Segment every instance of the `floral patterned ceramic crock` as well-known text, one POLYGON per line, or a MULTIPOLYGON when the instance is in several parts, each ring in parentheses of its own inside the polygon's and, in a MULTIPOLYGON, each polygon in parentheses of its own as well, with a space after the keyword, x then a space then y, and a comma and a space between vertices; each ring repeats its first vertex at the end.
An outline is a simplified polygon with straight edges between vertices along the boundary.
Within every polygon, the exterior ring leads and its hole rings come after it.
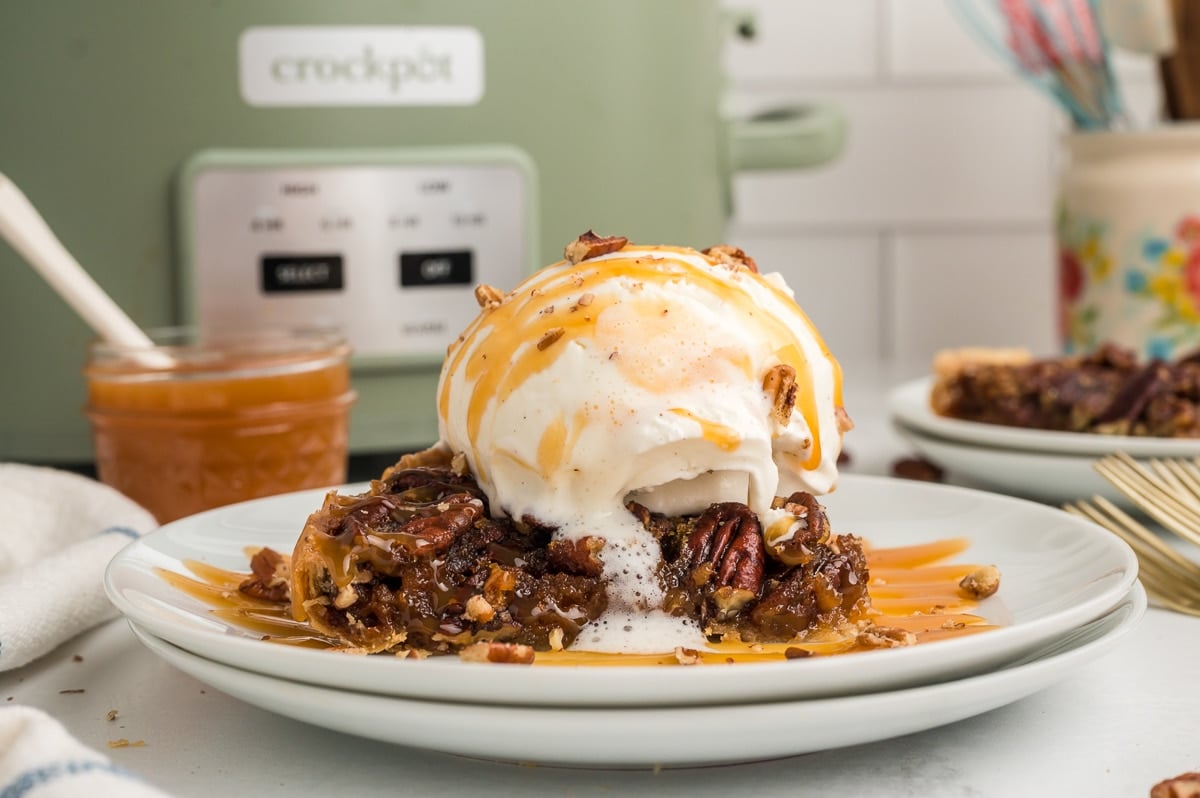
POLYGON ((1068 138, 1070 161, 1063 174, 1057 223, 1059 310, 1059 333, 1065 353, 1088 352, 1107 340, 1132 347, 1147 357, 1170 358, 1200 348, 1200 127, 1188 126, 1134 134, 1104 133, 1074 135, 1068 138))

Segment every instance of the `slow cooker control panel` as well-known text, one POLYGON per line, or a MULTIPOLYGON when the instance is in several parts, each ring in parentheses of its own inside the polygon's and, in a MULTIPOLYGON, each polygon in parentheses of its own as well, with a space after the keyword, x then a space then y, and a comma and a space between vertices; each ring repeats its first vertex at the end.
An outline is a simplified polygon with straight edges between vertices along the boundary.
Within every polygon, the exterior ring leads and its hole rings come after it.
POLYGON ((329 155, 292 153, 212 152, 194 158, 181 180, 182 304, 187 319, 204 329, 221 330, 284 326, 337 325, 345 331, 359 364, 440 362, 448 345, 479 312, 472 291, 481 282, 509 291, 529 272, 534 261, 535 187, 529 162, 516 150, 465 148, 461 150, 407 150, 329 155))

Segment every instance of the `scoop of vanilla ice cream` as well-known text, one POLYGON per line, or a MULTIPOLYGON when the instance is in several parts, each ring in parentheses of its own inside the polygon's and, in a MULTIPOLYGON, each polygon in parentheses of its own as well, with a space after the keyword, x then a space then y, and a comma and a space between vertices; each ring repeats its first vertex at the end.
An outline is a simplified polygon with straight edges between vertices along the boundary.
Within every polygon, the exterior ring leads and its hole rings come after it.
POLYGON ((663 651, 675 646, 705 647, 700 627, 663 614, 656 570, 661 558, 658 543, 625 507, 629 499, 669 515, 697 514, 715 502, 740 501, 757 513, 769 538, 785 540, 799 521, 771 505, 773 498, 804 489, 817 495, 834 489, 842 435, 850 423, 842 409, 841 370, 783 280, 688 248, 630 246, 577 263, 561 262, 537 272, 506 296, 484 290, 477 293, 485 307, 449 350, 437 390, 441 443, 464 455, 494 511, 555 526, 558 538, 602 537, 609 609, 573 646, 595 651, 663 651))
POLYGON ((743 501, 761 516, 768 513, 773 497, 802 489, 819 495, 834 489, 845 417, 842 408, 840 368, 778 274, 763 275, 687 248, 625 246, 622 250, 573 264, 564 261, 539 271, 480 314, 449 351, 439 385, 440 435, 453 451, 463 452, 494 510, 561 526, 622 511, 628 498, 670 515, 699 512, 715 501, 743 501), (776 401, 776 392, 787 391, 791 374, 795 385, 794 402, 776 401))

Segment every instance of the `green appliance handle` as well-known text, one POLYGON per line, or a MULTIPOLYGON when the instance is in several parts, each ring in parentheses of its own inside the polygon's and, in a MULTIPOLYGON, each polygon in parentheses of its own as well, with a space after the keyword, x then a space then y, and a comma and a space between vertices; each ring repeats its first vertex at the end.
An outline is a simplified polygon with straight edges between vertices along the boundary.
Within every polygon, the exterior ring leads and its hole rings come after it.
POLYGON ((828 163, 843 151, 848 123, 844 114, 837 106, 825 104, 807 105, 776 108, 747 117, 727 119, 728 132, 729 162, 732 171, 803 169, 828 163))

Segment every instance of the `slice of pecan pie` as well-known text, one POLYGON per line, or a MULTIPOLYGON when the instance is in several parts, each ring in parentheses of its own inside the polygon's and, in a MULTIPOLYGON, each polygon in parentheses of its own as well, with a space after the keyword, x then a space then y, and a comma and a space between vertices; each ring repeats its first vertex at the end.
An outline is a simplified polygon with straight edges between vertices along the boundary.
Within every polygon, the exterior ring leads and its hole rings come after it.
MULTIPOLYGON (((351 648, 367 652, 466 653, 495 661, 531 661, 534 651, 558 650, 571 645, 587 624, 600 618, 609 605, 600 557, 605 543, 598 536, 559 541, 552 530, 530 519, 492 518, 485 498, 461 460, 436 452, 402 458, 362 495, 331 494, 307 522, 292 557, 291 598, 294 615, 351 648)), ((666 613, 695 622, 709 638, 760 642, 792 642, 817 629, 857 628, 869 608, 867 564, 859 539, 849 535, 832 536, 823 507, 808 493, 798 493, 778 503, 796 518, 792 530, 773 545, 765 544, 761 522, 744 503, 716 503, 699 515, 667 517, 631 503, 629 508, 662 546, 659 574, 666 613)))
POLYGON ((961 349, 939 353, 934 362, 934 383, 930 398, 931 409, 939 415, 978 422, 1037 429, 1161 437, 1200 437, 1200 356, 1194 355, 1171 362, 1157 360, 1141 363, 1133 351, 1108 343, 1089 355, 1036 359, 1024 350, 961 349))

